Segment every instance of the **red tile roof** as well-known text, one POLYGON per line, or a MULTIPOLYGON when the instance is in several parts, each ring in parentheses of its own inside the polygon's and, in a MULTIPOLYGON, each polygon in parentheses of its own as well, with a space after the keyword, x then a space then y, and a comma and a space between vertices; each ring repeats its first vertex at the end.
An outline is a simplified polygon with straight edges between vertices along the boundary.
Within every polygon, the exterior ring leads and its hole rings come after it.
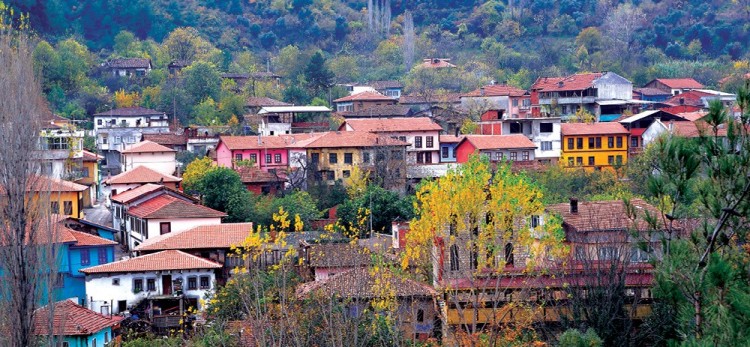
POLYGON ((372 257, 369 250, 356 244, 344 243, 323 243, 309 246, 307 250, 307 254, 310 267, 331 268, 365 266, 369 266, 372 262, 372 257))
POLYGON ((96 162, 100 160, 104 159, 104 157, 88 151, 84 150, 83 151, 83 161, 86 162, 96 162))
POLYGON ((151 141, 146 140, 135 144, 124 150, 120 152, 123 154, 138 153, 164 152, 176 152, 175 150, 159 144, 151 141))
POLYGON ((164 186, 156 184, 151 184, 149 183, 123 192, 119 192, 118 194, 112 196, 110 200, 121 203, 127 203, 149 193, 164 189, 167 189, 164 186))
POLYGON ((424 68, 444 68, 455 67, 456 65, 449 63, 450 59, 444 58, 426 58, 428 59, 423 59, 423 63, 419 65, 424 68))
POLYGON ((111 68, 140 68, 145 69, 150 68, 151 64, 151 60, 146 58, 118 58, 110 60, 106 64, 111 68))
POLYGON ((579 73, 559 79, 555 79, 555 83, 544 82, 544 86, 539 90, 544 92, 563 91, 571 91, 584 90, 592 87, 595 80, 602 76, 602 73, 579 73))
POLYGON ((300 141, 306 140, 319 135, 321 133, 306 133, 302 134, 293 134, 289 135, 267 136, 220 136, 220 143, 224 143, 230 150, 256 149, 273 148, 282 149, 287 147, 289 145, 294 144, 300 141))
POLYGON ((28 183, 29 184, 28 191, 36 192, 40 191, 49 192, 80 192, 86 190, 87 186, 64 180, 45 176, 31 176, 28 183))
POLYGON ((201 269, 215 269, 223 267, 218 263, 177 250, 167 250, 159 252, 110 263, 82 269, 80 271, 86 274, 103 273, 145 272, 152 271, 180 270, 201 269))
POLYGON ((98 113, 94 114, 94 116, 156 116, 154 115, 164 116, 166 113, 151 109, 140 107, 128 107, 126 108, 120 108, 98 113))
MULTIPOLYGON (((570 213, 570 203, 555 204, 547 206, 547 210, 559 214, 562 218, 564 223, 578 232, 591 231, 626 230, 635 227, 639 230, 645 230, 650 227, 644 218, 647 210, 652 216, 660 216, 661 214, 655 207, 640 199, 632 199, 630 202, 634 209, 636 218, 635 222, 629 218, 623 200, 599 201, 592 202, 584 201, 578 201, 578 213, 570 213)), ((679 123, 688 123, 686 122, 676 122, 679 123)))
POLYGON ((566 136, 591 135, 618 134, 629 134, 628 130, 619 123, 615 122, 602 122, 600 123, 565 123, 561 124, 561 135, 566 136))
MULTIPOLYGON (((709 135, 713 136, 713 131, 711 126, 702 121, 697 121, 695 122, 670 122, 664 123, 667 128, 672 127, 671 133, 678 136, 695 138, 703 135, 709 136, 709 135)), ((717 135, 720 136, 727 136, 727 127, 725 125, 718 128, 717 135)))
POLYGON ((117 242, 110 240, 94 235, 83 232, 72 230, 66 231, 70 234, 76 239, 75 246, 96 246, 117 245, 117 242))
POLYGON ((524 135, 515 134, 513 135, 465 135, 459 146, 465 141, 467 141, 475 148, 479 150, 498 149, 513 149, 536 148, 536 145, 524 135))
POLYGON ((108 327, 115 326, 121 319, 121 317, 103 315, 76 304, 69 300, 55 302, 51 313, 48 306, 41 307, 35 312, 34 319, 34 332, 36 335, 73 336, 92 335, 108 327), (49 331, 50 315, 52 316, 53 335, 49 331))
POLYGON ((367 299, 372 298, 381 297, 383 293, 378 293, 375 289, 379 284, 387 283, 394 292, 396 297, 432 297, 438 294, 431 286, 401 276, 383 268, 377 271, 367 267, 359 267, 351 270, 333 275, 324 280, 305 283, 300 285, 297 289, 297 296, 302 297, 318 291, 327 296, 334 295, 345 298, 362 298, 367 299))
POLYGON ((439 138, 440 143, 459 143, 464 137, 464 135, 457 136, 451 135, 440 135, 439 138))
POLYGON ((248 107, 255 107, 276 106, 292 106, 293 104, 288 103, 270 98, 266 97, 248 97, 245 106, 248 107))
POLYGON ((663 102, 666 104, 676 106, 686 105, 690 106, 694 106, 703 107, 704 104, 702 99, 703 97, 712 96, 712 94, 699 91, 695 90, 691 90, 674 96, 663 102))
POLYGON ((183 146, 187 144, 187 137, 185 134, 167 133, 161 133, 157 134, 143 134, 143 141, 149 141, 154 142, 161 145, 168 146, 183 146))
POLYGON ((253 232, 253 223, 229 223, 225 224, 198 226, 184 231, 166 234, 148 239, 133 250, 137 251, 185 250, 190 249, 226 249, 242 244, 249 234, 253 232))
POLYGON ((349 102, 358 101, 395 101, 395 99, 374 91, 366 91, 334 100, 332 101, 335 103, 349 102))
POLYGON ((566 78, 564 77, 539 77, 534 83, 531 87, 531 90, 542 90, 546 88, 553 87, 559 82, 564 80, 566 78))
POLYGON ((426 131, 441 131, 442 127, 434 122, 433 120, 427 117, 407 117, 403 118, 393 118, 347 119, 339 128, 339 130, 345 130, 350 127, 353 131, 361 131, 378 133, 379 132, 403 132, 426 131))
POLYGON ((506 85, 488 85, 470 92, 461 96, 466 97, 479 97, 483 96, 487 97, 496 96, 522 96, 526 94, 526 90, 506 85))
POLYGON ((306 141, 302 141, 294 145, 290 145, 289 148, 364 148, 384 146, 408 146, 408 143, 387 136, 379 135, 370 132, 354 131, 330 131, 332 132, 318 133, 321 135, 306 141))
POLYGON ((255 167, 242 166, 235 169, 238 173, 243 183, 257 183, 276 182, 280 182, 284 180, 281 177, 269 172, 261 170, 255 167))
POLYGON ((698 120, 704 117, 708 112, 706 111, 694 111, 692 112, 687 112, 677 113, 676 115, 684 118, 688 120, 693 122, 698 120))
POLYGON ((140 165, 132 169, 105 180, 104 184, 134 184, 157 183, 157 184, 179 182, 183 179, 174 176, 161 173, 142 165, 140 165))
POLYGON ((705 87, 700 83, 692 78, 674 78, 668 79, 662 78, 654 79, 670 88, 675 89, 699 89, 705 87))
POLYGON ((139 218, 150 219, 169 219, 192 218, 216 218, 225 217, 226 213, 215 210, 198 204, 192 203, 170 195, 165 194, 150 199, 128 209, 128 214, 139 218))

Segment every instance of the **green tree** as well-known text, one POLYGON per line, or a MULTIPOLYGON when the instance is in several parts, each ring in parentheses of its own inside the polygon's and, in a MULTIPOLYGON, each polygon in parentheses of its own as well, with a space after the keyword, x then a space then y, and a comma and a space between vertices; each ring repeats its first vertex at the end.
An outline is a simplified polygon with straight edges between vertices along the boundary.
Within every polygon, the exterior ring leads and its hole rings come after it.
POLYGON ((244 186, 238 173, 229 168, 221 167, 214 167, 203 175, 193 187, 200 195, 205 206, 227 213, 229 215, 224 219, 228 222, 244 222, 249 220, 252 215, 252 208, 254 197, 244 186))
POLYGON ((187 94, 194 104, 204 101, 208 98, 219 99, 219 95, 222 81, 218 70, 214 64, 206 62, 196 62, 183 70, 184 80, 184 89, 187 94))
POLYGON ((412 196, 402 198, 396 193, 385 189, 376 185, 369 185, 363 194, 353 199, 344 201, 337 210, 340 224, 346 227, 355 226, 358 222, 358 212, 362 209, 370 210, 370 215, 372 219, 372 230, 379 233, 390 233, 391 223, 398 218, 405 220, 409 220, 413 217, 412 196))
POLYGON ((603 344, 603 342, 593 329, 589 328, 584 335, 579 330, 575 329, 569 329, 564 332, 558 339, 558 347, 601 347, 603 344))
POLYGON ((319 95, 333 86, 333 81, 334 75, 328 67, 322 53, 318 50, 311 58, 305 69, 305 76, 308 86, 313 92, 314 94, 319 95))

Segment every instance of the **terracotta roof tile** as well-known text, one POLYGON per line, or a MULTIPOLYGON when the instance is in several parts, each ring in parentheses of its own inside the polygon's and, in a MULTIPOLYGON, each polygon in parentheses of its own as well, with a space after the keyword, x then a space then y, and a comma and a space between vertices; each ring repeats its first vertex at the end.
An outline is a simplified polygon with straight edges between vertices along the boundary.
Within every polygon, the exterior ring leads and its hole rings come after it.
POLYGON ((319 135, 321 133, 306 133, 302 134, 293 134, 289 135, 267 136, 221 136, 219 141, 223 143, 231 150, 254 149, 273 148, 282 149, 287 147, 300 141, 306 140, 319 135))
POLYGON ((316 244, 312 245, 307 248, 309 264, 310 267, 333 268, 344 267, 369 266, 372 261, 370 251, 367 249, 358 245, 347 243, 326 243, 322 244, 316 244))
POLYGON ((104 157, 88 151, 84 150, 83 151, 83 157, 82 157, 84 162, 96 162, 100 160, 104 159, 104 157))
POLYGON ((561 135, 566 136, 589 135, 618 134, 628 134, 628 131, 620 123, 614 122, 601 122, 599 123, 565 123, 561 124, 561 135))
POLYGON ((200 269, 213 269, 222 268, 221 264, 205 259, 177 250, 166 250, 159 252, 110 263, 82 269, 80 271, 86 274, 103 273, 145 272, 152 271, 179 270, 200 269))
POLYGON ((64 300, 55 303, 51 313, 48 306, 41 307, 35 312, 34 319, 34 334, 39 335, 71 336, 92 335, 108 327, 116 325, 121 319, 117 317, 106 316, 90 310, 74 303, 70 300, 64 300), (52 315, 53 334, 49 334, 49 327, 50 315, 52 315))
POLYGON ((693 122, 698 120, 704 117, 708 112, 706 111, 700 110, 702 111, 687 112, 677 113, 676 115, 684 118, 688 120, 693 122))
POLYGON ((402 118, 376 118, 348 119, 340 126, 339 130, 343 130, 350 128, 354 131, 361 131, 378 133, 379 132, 402 132, 425 131, 441 131, 442 127, 434 122, 433 120, 427 117, 406 117, 402 118))
POLYGON ((478 97, 485 96, 483 97, 502 96, 522 96, 527 93, 525 90, 511 86, 505 85, 488 85, 483 87, 462 95, 462 97, 478 97))
POLYGON ((145 140, 138 143, 132 145, 128 148, 120 152, 123 154, 140 153, 165 152, 176 152, 175 150, 170 148, 148 140, 145 140))
POLYGON ((161 145, 168 146, 173 146, 186 145, 187 141, 187 136, 184 134, 169 133, 149 134, 143 133, 143 141, 149 141, 154 142, 161 145))
POLYGON ((671 96, 672 94, 663 90, 656 88, 634 88, 633 91, 641 94, 647 96, 654 96, 667 95, 671 96))
POLYGON ((309 295, 314 292, 321 292, 327 296, 336 296, 346 298, 374 298, 383 295, 376 292, 377 283, 388 283, 390 288, 394 289, 396 297, 432 297, 437 295, 436 291, 430 286, 401 276, 385 269, 376 272, 369 268, 365 267, 360 267, 328 277, 326 280, 304 283, 297 288, 297 295, 301 297, 309 295))
POLYGON ((334 103, 348 102, 359 101, 395 101, 395 99, 391 97, 386 96, 380 93, 372 91, 365 91, 363 92, 333 100, 334 103))
POLYGON ((704 104, 702 98, 704 97, 711 96, 712 94, 700 91, 695 90, 691 90, 674 96, 664 101, 665 104, 677 106, 685 105, 703 107, 704 104))
POLYGON ((225 213, 197 204, 189 202, 173 196, 164 194, 150 199, 128 209, 128 214, 139 218, 150 219, 169 219, 192 218, 213 218, 226 217, 225 213))
POLYGON ((585 202, 578 202, 578 213, 570 213, 570 203, 555 204, 547 206, 547 210, 558 214, 563 218, 563 223, 567 225, 577 232, 594 231, 602 231, 627 230, 635 227, 639 230, 646 230, 649 226, 645 219, 646 211, 653 216, 661 216, 660 212, 653 206, 640 199, 632 199, 630 202, 634 208, 635 214, 635 221, 631 220, 628 216, 624 202, 620 200, 585 202))
POLYGON ((603 75, 602 73, 580 73, 568 76, 561 79, 555 79, 554 83, 545 82, 543 87, 538 89, 543 92, 564 91, 569 91, 584 90, 593 86, 594 81, 603 75))
POLYGON ((385 146, 408 146, 408 143, 386 136, 378 135, 370 132, 354 131, 330 131, 332 132, 318 133, 320 136, 288 146, 291 148, 365 148, 385 146))
POLYGON ((423 60, 422 64, 420 64, 421 67, 426 68, 448 68, 455 67, 457 66, 451 63, 450 64, 450 59, 444 58, 428 58, 423 60))
POLYGON ((41 176, 33 176, 29 180, 29 186, 26 190, 37 192, 37 191, 54 192, 80 192, 85 190, 89 187, 73 182, 64 180, 40 175, 41 176))
POLYGON ((154 192, 159 190, 166 189, 164 186, 156 184, 151 184, 149 183, 117 194, 112 196, 110 200, 121 203, 127 203, 140 197, 146 194, 154 192))
POLYGON ((253 223, 228 223, 224 224, 199 226, 184 231, 166 234, 145 240, 143 243, 133 250, 137 251, 185 250, 190 249, 227 249, 242 244, 244 241, 253 230, 253 223))
POLYGON ((104 184, 136 184, 155 183, 157 184, 179 182, 183 179, 174 176, 161 173, 142 165, 140 165, 132 169, 105 180, 104 184))
POLYGON ((399 105, 383 105, 381 106, 377 106, 369 107, 365 109, 356 111, 349 111, 339 112, 342 116, 347 117, 407 117, 411 116, 412 112, 411 108, 407 106, 399 105))
POLYGON ((686 89, 695 88, 693 89, 703 88, 704 86, 693 78, 659 78, 655 80, 673 89, 686 89))
POLYGON ((471 143, 473 147, 479 150, 495 149, 536 148, 536 145, 524 135, 513 134, 515 135, 465 135, 463 140, 461 142, 467 141, 471 143))
POLYGON ((141 68, 146 69, 151 66, 151 60, 146 58, 116 58, 108 61, 107 65, 111 68, 141 68))
POLYGON ((76 239, 75 246, 96 246, 117 245, 118 243, 114 241, 110 240, 94 235, 83 232, 72 230, 67 231, 76 239))
POLYGON ((248 97, 245 106, 250 107, 255 107, 276 106, 292 106, 293 104, 288 103, 270 98, 266 97, 248 97))
POLYGON ((566 78, 564 77, 539 77, 534 83, 531 87, 531 90, 543 90, 546 88, 554 87, 558 82, 562 81, 566 78))
MULTIPOLYGON (((663 124, 668 127, 672 127, 671 133, 678 136, 694 138, 703 135, 713 135, 713 131, 710 125, 702 121, 697 121, 695 122, 668 122, 663 124)), ((719 127, 717 134, 719 136, 727 136, 727 129, 726 125, 719 127)))
POLYGON ((253 167, 242 166, 235 169, 238 173, 243 183, 257 183, 276 182, 280 182, 284 180, 275 174, 264 171, 257 168, 253 167))
POLYGON ((439 135, 440 143, 459 143, 464 137, 464 135, 457 136, 451 135, 439 135))
POLYGON ((120 108, 98 113, 94 114, 94 116, 157 116, 165 116, 165 113, 151 109, 140 107, 135 107, 120 108))

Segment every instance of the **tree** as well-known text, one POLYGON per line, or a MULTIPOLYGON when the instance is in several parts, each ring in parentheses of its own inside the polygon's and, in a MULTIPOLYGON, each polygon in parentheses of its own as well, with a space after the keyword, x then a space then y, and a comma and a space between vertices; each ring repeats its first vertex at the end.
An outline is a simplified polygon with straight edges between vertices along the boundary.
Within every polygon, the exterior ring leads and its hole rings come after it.
POLYGON ((184 89, 194 104, 200 103, 210 97, 215 100, 219 98, 222 80, 220 75, 215 65, 207 62, 196 62, 183 70, 184 80, 184 89))
POLYGON ((127 93, 124 89, 119 89, 121 90, 116 91, 113 98, 114 100, 115 107, 120 108, 132 107, 137 106, 140 100, 140 95, 136 92, 127 93))
POLYGON ((307 82, 309 87, 316 95, 320 95, 321 93, 326 91, 333 86, 334 75, 326 65, 326 60, 320 51, 317 51, 311 58, 305 69, 305 79, 307 82))
MULTIPOLYGON (((50 113, 42 96, 41 85, 33 66, 32 40, 26 32, 17 30, 5 24, 0 29, 0 63, 5 71, 0 76, 0 92, 4 96, 0 102, 0 139, 4 145, 0 147, 0 189, 3 195, 3 202, 0 207, 0 242, 0 264, 3 280, 0 286, 0 307, 4 313, 0 319, 0 328, 4 332, 0 338, 0 344, 11 346, 31 346, 37 342, 34 332, 34 313, 40 303, 50 303, 53 298, 58 256, 54 237, 56 224, 49 217, 49 187, 44 186, 36 173, 41 169, 36 154, 41 125, 50 113)), ((2 23, 14 23, 18 19, 7 16, 3 7, 2 23)), ((52 319, 49 320, 47 330, 52 331, 52 319)))
POLYGON ((594 330, 589 328, 583 335, 579 330, 575 329, 569 329, 564 332, 558 339, 558 343, 560 347, 602 347, 602 341, 599 337, 594 330))
MULTIPOLYGON (((413 216, 413 210, 410 198, 402 198, 396 193, 375 185, 369 185, 365 191, 359 196, 346 201, 338 207, 337 214, 341 225, 348 228, 357 224, 359 217, 359 211, 366 209, 370 211, 370 219, 367 224, 371 223, 371 231, 389 234, 392 222, 398 218, 405 220, 410 220, 413 216)), ((362 231, 369 232, 370 230, 364 230, 362 231)), ((358 235, 364 237, 367 235, 358 235)))
POLYGON ((249 220, 252 214, 253 196, 244 186, 238 173, 229 168, 221 167, 213 167, 200 178, 194 186, 195 191, 199 193, 205 206, 227 213, 226 222, 243 222, 249 220))
POLYGON ((415 31, 414 26, 413 17, 410 11, 406 11, 404 15, 403 39, 403 55, 404 61, 405 71, 410 71, 413 67, 415 56, 415 31))
POLYGON ((204 157, 192 161, 191 163, 187 165, 183 174, 182 179, 183 177, 182 184, 183 188, 186 192, 191 193, 196 192, 197 186, 208 171, 210 171, 213 167, 213 161, 208 157, 204 157))

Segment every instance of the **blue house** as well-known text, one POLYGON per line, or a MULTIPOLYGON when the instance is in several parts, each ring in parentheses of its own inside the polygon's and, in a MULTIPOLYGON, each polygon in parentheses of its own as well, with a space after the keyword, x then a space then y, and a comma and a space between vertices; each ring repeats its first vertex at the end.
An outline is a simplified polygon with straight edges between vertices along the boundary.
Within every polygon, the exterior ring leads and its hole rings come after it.
POLYGON ((103 315, 90 310, 69 300, 55 302, 51 313, 47 305, 37 310, 34 317, 35 333, 39 336, 55 337, 58 346, 77 347, 104 347, 114 339, 113 328, 118 328, 121 317, 103 315), (49 332, 49 323, 51 317, 53 321, 53 331, 49 332))
MULTIPOLYGON (((116 242, 99 236, 76 230, 66 226, 66 219, 62 219, 55 229, 56 241, 59 245, 58 252, 58 259, 57 279, 54 284, 53 296, 52 301, 75 298, 78 303, 84 303, 86 298, 85 283, 85 275, 78 270, 85 268, 109 263, 114 261, 114 248, 117 244, 116 242)), ((40 303, 47 303, 47 297, 42 295, 40 303)))
POLYGON ((456 148, 458 144, 463 138, 462 136, 444 135, 439 135, 440 151, 440 163, 456 163, 456 148))

